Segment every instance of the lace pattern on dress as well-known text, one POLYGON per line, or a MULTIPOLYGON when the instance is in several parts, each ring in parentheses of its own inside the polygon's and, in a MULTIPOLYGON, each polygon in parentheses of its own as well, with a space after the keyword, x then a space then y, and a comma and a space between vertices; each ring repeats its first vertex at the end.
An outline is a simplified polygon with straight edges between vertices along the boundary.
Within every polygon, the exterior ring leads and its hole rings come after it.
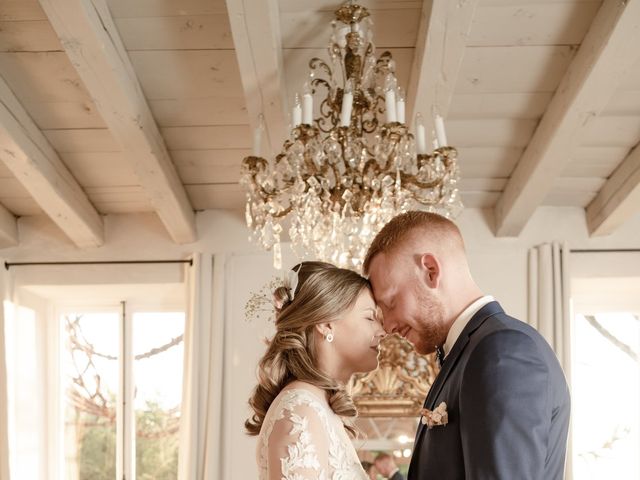
POLYGON ((271 406, 265 420, 259 437, 258 460, 260 471, 260 480, 268 480, 268 471, 278 466, 268 465, 269 439, 276 423, 284 419, 288 420, 292 426, 288 433, 295 441, 287 445, 287 458, 280 458, 280 480, 306 480, 310 478, 297 472, 301 470, 314 471, 313 478, 320 480, 367 480, 366 475, 362 469, 354 449, 339 417, 309 391, 302 389, 292 389, 283 392, 271 406), (300 415, 300 407, 309 406, 320 421, 323 431, 311 431, 308 415, 300 415), (328 440, 328 466, 328 472, 324 469, 319 459, 316 442, 320 440, 328 440), (325 435, 323 439, 316 438, 325 435))

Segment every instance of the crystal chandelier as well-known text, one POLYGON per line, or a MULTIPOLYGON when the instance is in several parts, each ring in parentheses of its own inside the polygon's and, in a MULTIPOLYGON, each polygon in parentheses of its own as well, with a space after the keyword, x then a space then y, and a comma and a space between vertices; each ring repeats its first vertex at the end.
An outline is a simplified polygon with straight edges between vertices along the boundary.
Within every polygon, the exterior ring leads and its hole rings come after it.
POLYGON ((457 186, 459 175, 455 148, 447 145, 442 118, 435 116, 434 151, 427 153, 424 127, 420 115, 416 116, 416 136, 410 133, 405 123, 404 94, 397 85, 394 60, 388 51, 374 57, 369 13, 365 7, 349 2, 336 11, 328 51, 329 63, 315 57, 309 61, 310 75, 303 88, 302 105, 297 94, 293 110, 291 136, 284 143, 282 152, 272 161, 259 157, 259 130, 256 135, 254 154, 243 159, 241 181, 247 192, 246 221, 252 233, 251 238, 266 250, 274 250, 274 267, 281 268, 281 234, 287 225, 294 252, 299 258, 308 257, 324 260, 343 267, 360 270, 366 250, 376 233, 394 216, 411 209, 423 209, 454 218, 463 208, 457 186), (324 94, 319 107, 319 117, 313 118, 313 94, 324 94))

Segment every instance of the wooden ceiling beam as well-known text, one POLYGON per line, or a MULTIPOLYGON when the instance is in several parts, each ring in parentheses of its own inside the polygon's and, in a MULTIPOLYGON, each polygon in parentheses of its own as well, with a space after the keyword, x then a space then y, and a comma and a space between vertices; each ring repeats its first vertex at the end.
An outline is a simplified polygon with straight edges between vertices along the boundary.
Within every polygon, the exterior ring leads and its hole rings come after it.
POLYGON ((640 1, 605 0, 535 131, 531 140, 514 170, 509 181, 495 206, 496 235, 502 237, 519 235, 538 206, 542 203, 554 184, 555 178, 561 175, 576 150, 584 139, 584 133, 591 123, 605 108, 622 78, 640 57, 640 50, 631 39, 636 38, 640 29, 640 1))
MULTIPOLYGON (((86 194, 61 160, 52 146, 27 113, 4 80, 0 79, 0 157, 7 167, 43 210, 78 247, 94 247, 102 245, 104 241, 104 230, 102 218, 91 203, 86 194)), ((6 213, 0 213, 3 218, 2 222, 8 230, 8 236, 17 240, 17 234, 12 233, 11 220, 6 213)))
POLYGON ((283 143, 289 136, 288 129, 286 91, 282 53, 282 43, 279 22, 279 13, 277 0, 226 0, 231 29, 242 82, 251 130, 255 131, 259 124, 259 116, 263 114, 267 140, 264 144, 268 147, 269 152, 260 152, 262 156, 272 155, 280 151, 283 143))
POLYGON ((189 243, 196 240, 195 215, 183 185, 171 160, 163 138, 153 117, 129 58, 120 37, 105 0, 39 0, 67 54, 91 96, 109 129, 133 167, 138 181, 148 196, 152 205, 175 243, 189 243))
POLYGON ((595 236, 611 234, 621 225, 631 217, 640 213, 640 146, 638 144, 622 162, 603 186, 597 196, 591 202, 586 209, 587 223, 590 235, 595 236))
POLYGON ((433 2, 424 0, 422 8, 417 40, 407 91, 407 124, 413 125, 416 113, 420 112, 423 116, 426 130, 430 132, 434 129, 433 120, 436 113, 445 118, 448 114, 454 90, 466 48, 468 37, 478 0, 469 0, 462 2, 447 0, 433 0, 433 2))
POLYGON ((4 206, 0 205, 0 248, 5 248, 18 245, 18 234, 17 221, 14 215, 5 208, 4 206))

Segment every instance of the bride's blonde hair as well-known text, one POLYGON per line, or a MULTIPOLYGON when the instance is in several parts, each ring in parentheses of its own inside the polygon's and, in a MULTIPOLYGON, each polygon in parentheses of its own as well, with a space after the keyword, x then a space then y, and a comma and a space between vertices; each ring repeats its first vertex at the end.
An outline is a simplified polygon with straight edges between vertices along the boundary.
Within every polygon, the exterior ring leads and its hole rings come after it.
MULTIPOLYGON (((276 332, 258 366, 258 383, 249 400, 249 404, 254 413, 244 424, 248 435, 258 435, 268 409, 275 398, 288 383, 297 380, 312 384, 324 390, 327 394, 330 406, 335 413, 343 417, 355 417, 357 413, 354 403, 346 391, 344 385, 329 377, 318 368, 315 347, 316 325, 335 320, 353 306, 361 292, 370 287, 369 281, 355 272, 322 262, 303 262, 292 269, 298 273, 298 284, 295 292, 290 292, 287 287, 279 287, 274 293, 276 303, 283 306, 276 311, 276 332)), ((347 430, 354 433, 352 426, 346 425, 347 430)))

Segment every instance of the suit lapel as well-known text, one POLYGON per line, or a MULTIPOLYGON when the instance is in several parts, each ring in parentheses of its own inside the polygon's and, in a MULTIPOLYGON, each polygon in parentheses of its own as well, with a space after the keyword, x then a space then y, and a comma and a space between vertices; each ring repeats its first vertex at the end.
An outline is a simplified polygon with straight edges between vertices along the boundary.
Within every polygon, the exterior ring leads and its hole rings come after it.
MULTIPOLYGON (((471 319, 465 327, 458 338, 451 351, 445 358, 442 368, 431 386, 423 407, 432 410, 436 407, 435 402, 444 386, 449 375, 453 370, 459 358, 469 341, 470 337, 484 322, 488 318, 498 313, 505 313, 499 303, 494 301, 489 303, 481 308, 471 319)), ((420 438, 425 426, 420 422, 414 445, 414 452, 420 438)))

